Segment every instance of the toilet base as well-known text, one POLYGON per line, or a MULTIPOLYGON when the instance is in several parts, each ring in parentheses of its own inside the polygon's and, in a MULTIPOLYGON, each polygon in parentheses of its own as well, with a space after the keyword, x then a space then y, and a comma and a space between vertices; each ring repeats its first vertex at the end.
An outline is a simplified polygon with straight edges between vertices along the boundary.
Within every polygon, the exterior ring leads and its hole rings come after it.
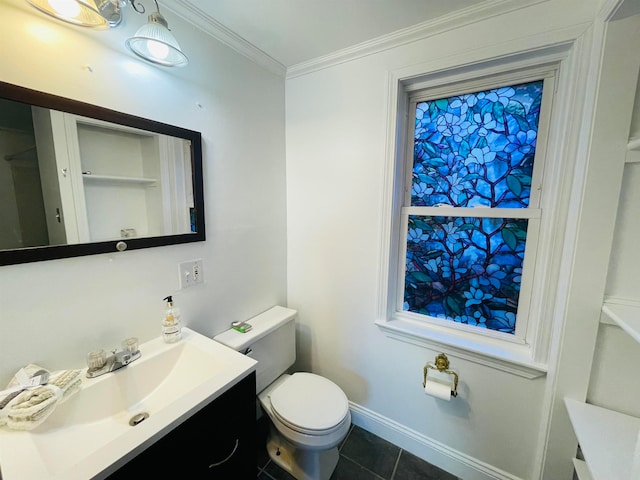
POLYGON ((270 457, 274 463, 298 480, 329 480, 337 465, 339 458, 338 448, 334 447, 327 450, 304 450, 296 447, 276 431, 271 424, 267 442, 267 450, 270 457))

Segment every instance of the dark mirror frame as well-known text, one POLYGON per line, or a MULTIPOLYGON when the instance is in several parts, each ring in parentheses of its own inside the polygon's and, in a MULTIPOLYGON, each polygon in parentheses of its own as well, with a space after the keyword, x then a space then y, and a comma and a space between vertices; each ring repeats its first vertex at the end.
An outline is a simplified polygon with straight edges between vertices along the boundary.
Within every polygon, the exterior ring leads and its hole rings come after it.
POLYGON ((127 250, 205 241, 204 202, 201 133, 175 126, 115 111, 101 107, 7 83, 0 81, 0 97, 6 99, 92 118, 162 134, 191 140, 191 154, 196 232, 183 234, 136 238, 130 238, 108 241, 0 250, 0 266, 66 258, 97 254, 118 252, 116 245, 122 241, 125 242, 127 250))

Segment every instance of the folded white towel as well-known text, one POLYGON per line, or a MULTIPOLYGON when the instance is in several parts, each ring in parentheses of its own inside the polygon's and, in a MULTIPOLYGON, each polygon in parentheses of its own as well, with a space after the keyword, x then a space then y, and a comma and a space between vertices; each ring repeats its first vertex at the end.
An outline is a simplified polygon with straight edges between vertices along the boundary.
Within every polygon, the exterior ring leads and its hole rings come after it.
POLYGON ((15 430, 30 430, 41 424, 53 411, 57 403, 62 397, 62 392, 59 388, 49 385, 45 385, 34 389, 24 391, 13 400, 7 407, 6 424, 7 427, 15 430))
POLYGON ((30 364, 22 368, 15 374, 7 385, 6 389, 0 392, 0 410, 7 406, 9 402, 30 386, 35 387, 41 384, 47 383, 49 378, 49 372, 34 364, 30 364), (32 381, 36 379, 36 383, 32 381))
POLYGON ((65 401, 79 390, 82 384, 81 370, 64 370, 55 372, 50 376, 49 384, 58 387, 62 392, 62 398, 60 399, 60 403, 65 401))
MULTIPOLYGON (((21 430, 30 430, 41 424, 53 411, 58 403, 62 403, 79 390, 82 382, 81 370, 64 370, 49 374, 49 384, 29 388, 10 393, 0 400, 0 426, 5 426, 12 429, 21 430)), ((46 371, 35 365, 29 365, 25 369, 32 377, 34 373, 46 371)), ((16 387, 16 376, 8 385, 8 388, 16 387)))

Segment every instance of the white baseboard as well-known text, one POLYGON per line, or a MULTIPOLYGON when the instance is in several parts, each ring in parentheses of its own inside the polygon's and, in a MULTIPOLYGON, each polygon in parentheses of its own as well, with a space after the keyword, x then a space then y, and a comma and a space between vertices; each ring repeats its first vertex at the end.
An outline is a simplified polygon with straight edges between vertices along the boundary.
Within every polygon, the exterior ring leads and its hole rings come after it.
POLYGON ((523 480, 519 477, 515 476, 463 453, 385 417, 350 401, 350 409, 352 417, 352 423, 394 444, 412 454, 464 480, 523 480))

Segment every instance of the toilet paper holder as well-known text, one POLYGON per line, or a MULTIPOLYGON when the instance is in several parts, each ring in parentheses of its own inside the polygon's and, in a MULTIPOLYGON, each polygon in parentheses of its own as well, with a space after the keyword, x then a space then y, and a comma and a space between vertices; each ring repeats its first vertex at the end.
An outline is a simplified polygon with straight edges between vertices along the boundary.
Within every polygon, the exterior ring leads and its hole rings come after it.
POLYGON ((457 397, 458 375, 457 373, 449 369, 450 362, 446 354, 442 353, 436 356, 434 364, 428 362, 424 367, 423 371, 424 373, 423 388, 426 387, 426 384, 428 372, 429 369, 433 369, 439 372, 443 373, 448 374, 454 377, 453 388, 451 392, 452 397, 457 397))

